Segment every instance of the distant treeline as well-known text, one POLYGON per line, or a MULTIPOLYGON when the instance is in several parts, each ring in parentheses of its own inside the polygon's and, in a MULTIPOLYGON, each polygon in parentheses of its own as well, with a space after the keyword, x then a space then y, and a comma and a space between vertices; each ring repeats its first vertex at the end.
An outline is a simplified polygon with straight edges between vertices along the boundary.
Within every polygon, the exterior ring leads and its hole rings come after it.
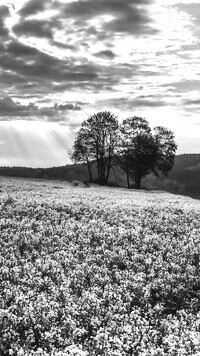
POLYGON ((144 184, 151 184, 159 189, 167 190, 168 191, 174 193, 186 195, 196 198, 200 198, 200 154, 185 154, 181 155, 177 155, 175 158, 175 162, 173 168, 169 173, 167 177, 161 176, 158 178, 151 176, 153 175, 149 176, 144 180, 144 184))
POLYGON ((47 179, 49 180, 56 179, 68 181, 79 180, 84 181, 88 181, 88 173, 86 165, 82 164, 71 164, 73 165, 68 165, 64 166, 48 168, 40 168, 18 167, 0 167, 0 176, 11 177, 31 178, 40 179, 47 179))
MULTIPOLYGON (((186 154, 182 155, 176 155, 175 160, 174 167, 167 177, 161 176, 158 178, 152 175, 147 176, 142 182, 142 188, 151 189, 162 189, 174 193, 188 195, 196 198, 200 198, 200 154, 186 154)), ((40 179, 49 179, 47 180, 57 179, 67 181, 79 180, 85 182, 89 182, 88 170, 86 164, 73 164, 59 167, 45 168, 10 167, 0 167, 0 176, 11 177, 33 178, 40 179)), ((126 178, 122 171, 120 176, 113 170, 112 169, 110 177, 109 184, 119 186, 126 186, 126 178)), ((95 167, 94 169, 94 175, 95 173, 95 167)))

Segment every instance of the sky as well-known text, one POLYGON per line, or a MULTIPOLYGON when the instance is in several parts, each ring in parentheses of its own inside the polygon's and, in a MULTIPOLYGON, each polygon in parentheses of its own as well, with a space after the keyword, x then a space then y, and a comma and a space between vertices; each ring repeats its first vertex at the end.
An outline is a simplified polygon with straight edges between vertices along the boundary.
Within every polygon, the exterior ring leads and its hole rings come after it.
POLYGON ((45 167, 64 165, 70 163, 69 154, 76 134, 82 121, 98 111, 108 110, 117 116, 120 122, 124 119, 135 115, 146 118, 152 127, 159 125, 169 128, 174 132, 178 148, 177 153, 200 153, 200 0, 194 0, 15 0, 9 2, 1 0, 0 5, 0 165, 11 166, 45 167))

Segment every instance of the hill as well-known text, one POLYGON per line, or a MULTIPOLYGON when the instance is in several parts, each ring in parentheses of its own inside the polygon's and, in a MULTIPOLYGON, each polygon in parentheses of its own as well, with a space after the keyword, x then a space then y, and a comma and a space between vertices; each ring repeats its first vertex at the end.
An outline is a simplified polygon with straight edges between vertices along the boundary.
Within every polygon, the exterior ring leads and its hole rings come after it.
POLYGON ((17 167, 0 167, 0 176, 11 177, 31 178, 44 179, 56 179, 69 181, 78 179, 84 181, 84 180, 88 181, 88 176, 87 167, 84 165, 79 164, 75 165, 69 165, 57 167, 47 168, 39 168, 17 167))
MULTIPOLYGON (((158 179, 154 175, 150 175, 143 180, 142 184, 143 188, 167 190, 168 191, 174 193, 186 195, 197 198, 200 198, 200 154, 186 154, 182 155, 176 155, 174 167, 167 177, 162 175, 158 179)), ((0 176, 20 177, 44 179, 55 179, 69 181, 77 180, 81 181, 88 182, 89 178, 87 168, 87 166, 83 164, 79 164, 75 165, 73 164, 60 167, 44 168, 36 168, 36 169, 24 167, 0 167, 0 176)), ((126 180, 122 173, 112 170, 110 178, 110 184, 125 187, 126 185, 126 180)), ((95 174, 95 168, 94 170, 94 176, 95 174)))
POLYGON ((31 356, 48 355, 63 356, 116 355, 161 355, 165 356, 200 355, 199 307, 200 285, 199 277, 200 257, 199 223, 200 201, 163 192, 130 191, 120 188, 96 187, 84 188, 74 187, 67 182, 42 181, 23 179, 1 178, 0 205, 0 301, 1 305, 0 330, 0 355, 31 356))
POLYGON ((200 198, 200 154, 185 154, 176 156, 174 166, 172 170, 167 177, 161 175, 161 177, 157 178, 155 176, 151 175, 144 179, 143 183, 148 186, 160 189, 166 190, 173 193, 187 195, 196 198, 200 198))

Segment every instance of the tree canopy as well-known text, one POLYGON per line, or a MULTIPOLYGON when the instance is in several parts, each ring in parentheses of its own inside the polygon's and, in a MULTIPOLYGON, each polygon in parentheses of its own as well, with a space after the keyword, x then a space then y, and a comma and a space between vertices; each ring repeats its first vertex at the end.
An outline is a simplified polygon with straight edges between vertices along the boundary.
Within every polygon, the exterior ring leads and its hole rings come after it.
POLYGON ((130 188, 130 176, 134 182, 135 188, 140 188, 141 178, 147 174, 152 170, 155 165, 155 161, 157 156, 157 147, 155 143, 151 134, 151 129, 148 123, 145 119, 138 117, 134 117, 123 120, 120 129, 120 142, 119 157, 119 161, 121 168, 126 172, 127 178, 127 183, 130 188))
POLYGON ((92 180, 91 164, 95 162, 97 166, 98 178, 98 182, 103 185, 107 184, 111 167, 112 161, 116 151, 118 135, 118 121, 116 117, 111 113, 107 111, 103 111, 93 115, 83 122, 81 127, 77 134, 74 145, 73 153, 72 158, 77 162, 86 162, 88 165, 90 180, 92 180))

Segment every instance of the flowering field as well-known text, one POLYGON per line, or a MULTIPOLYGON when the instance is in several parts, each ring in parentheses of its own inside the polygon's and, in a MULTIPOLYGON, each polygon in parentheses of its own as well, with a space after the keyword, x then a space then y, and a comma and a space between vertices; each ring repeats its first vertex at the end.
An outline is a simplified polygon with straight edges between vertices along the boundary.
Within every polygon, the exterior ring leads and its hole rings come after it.
POLYGON ((200 355, 200 202, 188 198, 160 192, 139 192, 122 189, 93 187, 87 188, 73 187, 66 183, 0 178, 0 355, 27 356, 31 355, 80 356, 125 356, 200 355))

